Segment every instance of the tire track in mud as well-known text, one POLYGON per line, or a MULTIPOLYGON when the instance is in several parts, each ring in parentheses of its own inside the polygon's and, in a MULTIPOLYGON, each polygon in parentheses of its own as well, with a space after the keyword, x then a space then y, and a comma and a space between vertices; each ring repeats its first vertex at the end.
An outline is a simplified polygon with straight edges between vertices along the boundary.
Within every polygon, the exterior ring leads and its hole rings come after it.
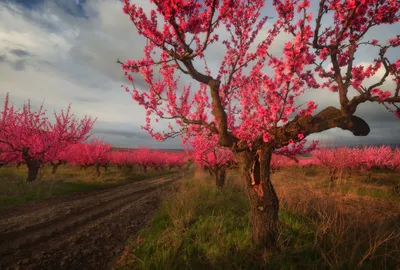
POLYGON ((125 241, 146 223, 156 209, 164 191, 170 186, 185 175, 181 174, 148 181, 129 184, 84 197, 59 203, 59 204, 38 209, 32 213, 24 213, 0 220, 0 225, 3 226, 0 232, 0 268, 13 269, 19 267, 23 269, 110 269, 113 258, 117 255, 125 241))

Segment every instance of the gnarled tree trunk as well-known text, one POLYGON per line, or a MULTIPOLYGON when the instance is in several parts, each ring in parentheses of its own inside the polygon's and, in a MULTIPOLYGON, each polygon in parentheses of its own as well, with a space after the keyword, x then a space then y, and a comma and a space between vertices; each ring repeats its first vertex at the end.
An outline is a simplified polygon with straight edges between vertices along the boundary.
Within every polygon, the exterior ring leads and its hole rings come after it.
POLYGON ((38 175, 40 167, 41 167, 41 162, 38 160, 31 157, 29 153, 29 149, 28 147, 24 147, 22 151, 22 157, 25 164, 27 165, 28 169, 28 175, 27 182, 31 182, 35 181, 38 175))
POLYGON ((277 249, 278 226, 278 221, 279 201, 276 193, 270 179, 270 165, 273 148, 270 146, 263 146, 263 148, 257 151, 257 154, 247 151, 240 152, 235 154, 237 160, 239 165, 240 175, 245 184, 250 204, 250 217, 252 228, 252 234, 253 242, 269 250, 273 251, 277 249))

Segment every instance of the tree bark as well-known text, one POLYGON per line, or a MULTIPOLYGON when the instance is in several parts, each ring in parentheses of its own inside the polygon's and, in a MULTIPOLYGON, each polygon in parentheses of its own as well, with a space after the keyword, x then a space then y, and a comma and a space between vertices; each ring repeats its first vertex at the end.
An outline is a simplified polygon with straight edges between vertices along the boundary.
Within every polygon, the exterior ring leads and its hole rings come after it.
POLYGON ((254 243, 270 251, 276 251, 277 247, 278 227, 278 221, 279 201, 276 193, 270 179, 270 165, 273 148, 269 145, 264 145, 256 154, 248 151, 243 151, 235 154, 237 160, 239 164, 240 175, 245 184, 250 204, 250 217, 252 228, 252 237, 254 243))
POLYGON ((28 169, 28 175, 27 182, 31 182, 35 181, 37 177, 39 172, 40 166, 41 165, 39 161, 33 160, 29 160, 31 161, 26 161, 26 162, 28 169))

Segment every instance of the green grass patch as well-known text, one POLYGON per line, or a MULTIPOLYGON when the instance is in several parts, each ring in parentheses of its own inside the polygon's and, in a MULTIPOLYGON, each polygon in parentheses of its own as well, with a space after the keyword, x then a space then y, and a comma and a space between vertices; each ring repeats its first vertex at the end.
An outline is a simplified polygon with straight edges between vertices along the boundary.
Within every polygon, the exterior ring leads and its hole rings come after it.
POLYGON ((213 180, 209 183, 200 181, 191 181, 182 185, 174 198, 164 203, 153 219, 150 227, 141 231, 137 237, 129 244, 133 246, 133 251, 128 257, 125 265, 137 269, 245 269, 250 266, 256 267, 257 263, 252 255, 253 247, 251 243, 251 233, 248 216, 248 204, 241 188, 237 186, 229 186, 222 191, 216 190, 213 186, 213 180))

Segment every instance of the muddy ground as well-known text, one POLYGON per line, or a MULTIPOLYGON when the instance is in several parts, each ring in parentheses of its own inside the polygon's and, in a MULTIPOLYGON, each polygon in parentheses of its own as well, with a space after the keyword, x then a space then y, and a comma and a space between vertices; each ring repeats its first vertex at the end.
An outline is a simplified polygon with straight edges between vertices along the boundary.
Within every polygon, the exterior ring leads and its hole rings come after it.
POLYGON ((177 181, 182 179, 183 173, 129 184, 106 190, 75 195, 67 198, 57 198, 34 202, 2 210, 0 214, 0 269, 110 269, 121 252, 127 240, 148 222, 161 201, 165 198, 170 190, 176 188, 177 181))

